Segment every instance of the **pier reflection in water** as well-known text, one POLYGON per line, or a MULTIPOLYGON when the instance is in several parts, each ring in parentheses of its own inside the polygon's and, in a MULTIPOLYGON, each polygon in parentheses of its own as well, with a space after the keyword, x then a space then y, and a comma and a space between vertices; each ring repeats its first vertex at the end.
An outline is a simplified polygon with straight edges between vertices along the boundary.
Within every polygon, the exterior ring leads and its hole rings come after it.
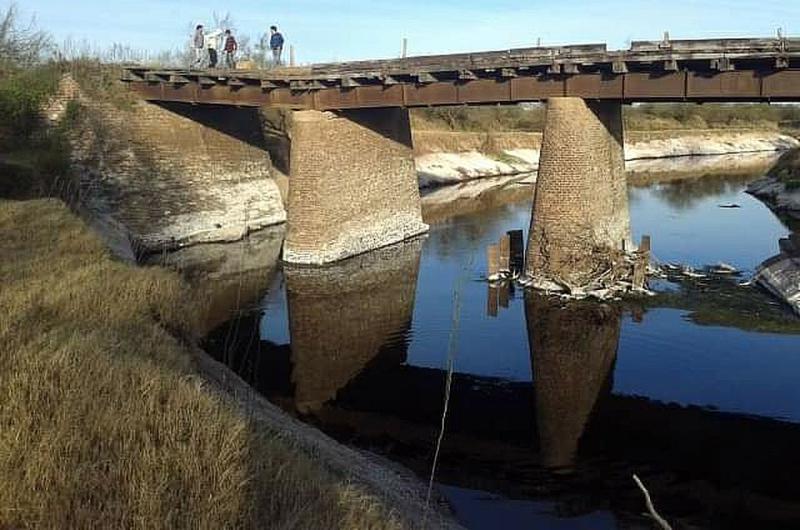
POLYGON ((241 312, 256 309, 279 267, 278 263, 285 234, 285 225, 278 225, 258 231, 235 243, 195 245, 169 253, 149 255, 144 262, 149 265, 159 265, 180 271, 193 286, 200 300, 205 300, 202 326, 206 333, 238 316, 241 312))
MULTIPOLYGON (((640 515, 643 501, 630 476, 636 471, 656 497, 660 511, 683 524, 720 528, 796 528, 800 519, 800 488, 795 480, 800 471, 800 405, 792 374, 800 371, 800 337, 694 325, 680 309, 638 309, 588 303, 565 305, 556 300, 508 291, 508 306, 495 317, 487 316, 486 286, 475 269, 464 286, 460 340, 437 481, 469 527, 534 527, 583 528, 648 527, 640 515)), ((446 347, 454 279, 462 273, 465 256, 482 253, 485 244, 507 230, 526 226, 529 204, 512 202, 440 220, 428 238, 321 269, 289 269, 279 272, 260 308, 220 327, 208 337, 208 350, 231 366, 268 398, 341 440, 388 455, 426 477, 440 427, 446 376, 446 347)), ((748 247, 730 261, 741 267, 751 267, 765 236, 787 234, 784 227, 740 193, 744 183, 737 181, 687 208, 703 222, 690 227, 701 238, 706 226, 717 231, 716 216, 725 215, 729 226, 755 218, 753 246, 748 231, 741 231, 738 244, 748 247), (736 200, 746 206, 736 212, 717 209, 717 202, 736 200)), ((657 211, 679 212, 669 207, 674 196, 639 188, 632 209, 634 225, 655 234, 666 229, 657 211)), ((683 252, 680 233, 653 239, 665 260, 683 252)))
POLYGON ((337 392, 372 363, 400 364, 406 361, 407 348, 406 335, 410 327, 416 289, 422 240, 417 239, 362 255, 324 268, 285 267, 291 348, 292 380, 295 406, 300 413, 316 412, 326 403, 336 398, 337 392))
POLYGON ((537 294, 530 294, 525 297, 535 392, 536 414, 543 466, 569 469, 574 463, 580 441, 589 418, 601 394, 609 394, 612 386, 610 380, 619 342, 621 321, 621 307, 591 303, 567 304, 537 294))

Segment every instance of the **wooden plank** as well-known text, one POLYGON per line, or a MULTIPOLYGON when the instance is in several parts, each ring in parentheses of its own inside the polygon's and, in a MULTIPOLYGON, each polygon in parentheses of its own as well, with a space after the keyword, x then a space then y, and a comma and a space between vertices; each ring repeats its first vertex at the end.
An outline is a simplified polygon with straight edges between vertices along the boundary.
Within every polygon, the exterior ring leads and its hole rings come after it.
POLYGON ((687 75, 687 97, 694 98, 741 98, 745 99, 752 98, 758 98, 761 94, 761 79, 759 73, 752 71, 729 71, 706 75, 690 71, 687 75))
POLYGON ((628 100, 643 99, 672 99, 685 97, 685 74, 682 72, 673 72, 656 71, 652 72, 633 72, 625 74, 624 87, 624 98, 628 100))
POLYGON ((487 247, 487 278, 492 279, 497 277, 500 271, 499 249, 499 245, 494 244, 487 247))
POLYGON ((781 70, 768 74, 763 77, 763 96, 769 98, 782 98, 800 100, 800 70, 796 69, 790 69, 786 70, 781 70))
POLYGON ((499 245, 499 259, 498 263, 499 267, 499 271, 502 273, 506 273, 510 272, 510 238, 508 233, 500 238, 499 245))
POLYGON ((359 100, 357 89, 337 88, 334 89, 322 90, 318 92, 316 102, 316 108, 319 110, 356 108, 362 107, 359 100))
POLYGON ((634 266, 632 283, 634 289, 643 289, 645 286, 647 269, 650 261, 651 247, 651 239, 649 235, 643 235, 638 249, 636 253, 636 257, 634 262, 634 266))
POLYGON ((468 82, 458 85, 458 100, 460 103, 503 102, 511 101, 511 84, 509 80, 505 79, 483 79, 468 82))
POLYGON ((314 107, 313 93, 309 92, 293 91, 288 88, 280 88, 272 90, 267 93, 269 102, 268 104, 272 106, 299 108, 306 108, 310 109, 314 107))
POLYGON ((509 308, 510 297, 511 291, 509 282, 502 282, 504 283, 498 286, 498 300, 500 308, 509 308))
POLYGON ((510 80, 511 84, 511 99, 518 102, 525 101, 537 101, 546 99, 550 97, 557 97, 565 95, 565 82, 563 77, 557 76, 548 76, 543 75, 532 77, 519 77, 510 80))
POLYGON ((624 80, 623 76, 609 74, 598 73, 596 74, 580 74, 566 78, 566 95, 574 97, 579 97, 593 99, 622 99, 623 96, 624 80))
POLYGON ((524 262, 524 238, 522 230, 513 230, 506 232, 509 238, 510 248, 510 271, 514 274, 520 274, 523 272, 524 262))
POLYGON ((498 286, 491 284, 487 284, 487 315, 493 318, 497 317, 498 313, 498 307, 499 297, 498 286))
POLYGON ((450 82, 438 82, 424 85, 402 85, 405 91, 405 102, 407 106, 445 105, 458 104, 458 91, 456 85, 450 82))

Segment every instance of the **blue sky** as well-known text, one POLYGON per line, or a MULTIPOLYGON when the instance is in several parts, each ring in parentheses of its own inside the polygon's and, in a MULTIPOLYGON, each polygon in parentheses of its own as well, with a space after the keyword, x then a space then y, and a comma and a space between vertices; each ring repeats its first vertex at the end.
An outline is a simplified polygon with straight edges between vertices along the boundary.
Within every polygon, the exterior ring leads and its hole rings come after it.
POLYGON ((735 36, 772 36, 779 26, 790 36, 800 36, 800 0, 705 0, 634 1, 446 0, 290 0, 269 2, 244 0, 226 3, 203 0, 22 0, 18 5, 26 17, 36 15, 39 26, 52 32, 59 42, 69 37, 103 48, 115 43, 130 45, 133 49, 153 51, 183 47, 193 24, 213 21, 212 14, 230 11, 239 33, 257 38, 272 22, 280 26, 289 42, 295 45, 299 62, 391 57, 398 56, 402 37, 409 38, 409 54, 440 53, 512 48, 533 45, 539 37, 543 45, 556 44, 606 42, 613 48, 625 47, 629 41, 658 39, 666 29, 673 38, 697 38, 735 36))

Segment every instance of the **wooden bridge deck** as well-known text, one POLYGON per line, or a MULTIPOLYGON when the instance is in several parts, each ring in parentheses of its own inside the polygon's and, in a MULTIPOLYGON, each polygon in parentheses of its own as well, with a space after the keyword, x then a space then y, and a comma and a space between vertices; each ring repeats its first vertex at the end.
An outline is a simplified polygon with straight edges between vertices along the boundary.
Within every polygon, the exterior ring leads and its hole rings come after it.
POLYGON ((558 95, 624 101, 800 101, 800 39, 748 39, 649 41, 634 42, 628 50, 609 51, 604 44, 530 48, 474 53, 426 56, 398 59, 321 64, 300 68, 282 68, 271 70, 216 70, 150 69, 138 66, 126 67, 123 79, 148 100, 243 106, 278 106, 321 110, 334 109, 512 103, 544 100, 558 95))

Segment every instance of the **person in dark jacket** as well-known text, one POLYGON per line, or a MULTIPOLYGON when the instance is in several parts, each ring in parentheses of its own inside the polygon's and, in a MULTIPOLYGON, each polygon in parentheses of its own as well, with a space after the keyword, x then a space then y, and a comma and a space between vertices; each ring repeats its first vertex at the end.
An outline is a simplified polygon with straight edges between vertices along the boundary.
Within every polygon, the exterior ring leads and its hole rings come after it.
POLYGON ((270 40, 270 48, 272 51, 273 61, 273 65, 276 66, 281 64, 281 57, 282 51, 284 44, 284 38, 282 34, 278 31, 277 27, 273 25, 270 28, 271 35, 270 40))
POLYGON ((205 47, 207 48, 208 56, 208 64, 209 68, 216 68, 218 59, 217 49, 219 45, 218 40, 223 33, 221 29, 216 29, 204 35, 205 47))
POLYGON ((238 50, 238 44, 235 38, 232 34, 230 30, 225 30, 225 40, 223 49, 225 54, 225 60, 227 68, 232 69, 236 69, 235 55, 238 50))

